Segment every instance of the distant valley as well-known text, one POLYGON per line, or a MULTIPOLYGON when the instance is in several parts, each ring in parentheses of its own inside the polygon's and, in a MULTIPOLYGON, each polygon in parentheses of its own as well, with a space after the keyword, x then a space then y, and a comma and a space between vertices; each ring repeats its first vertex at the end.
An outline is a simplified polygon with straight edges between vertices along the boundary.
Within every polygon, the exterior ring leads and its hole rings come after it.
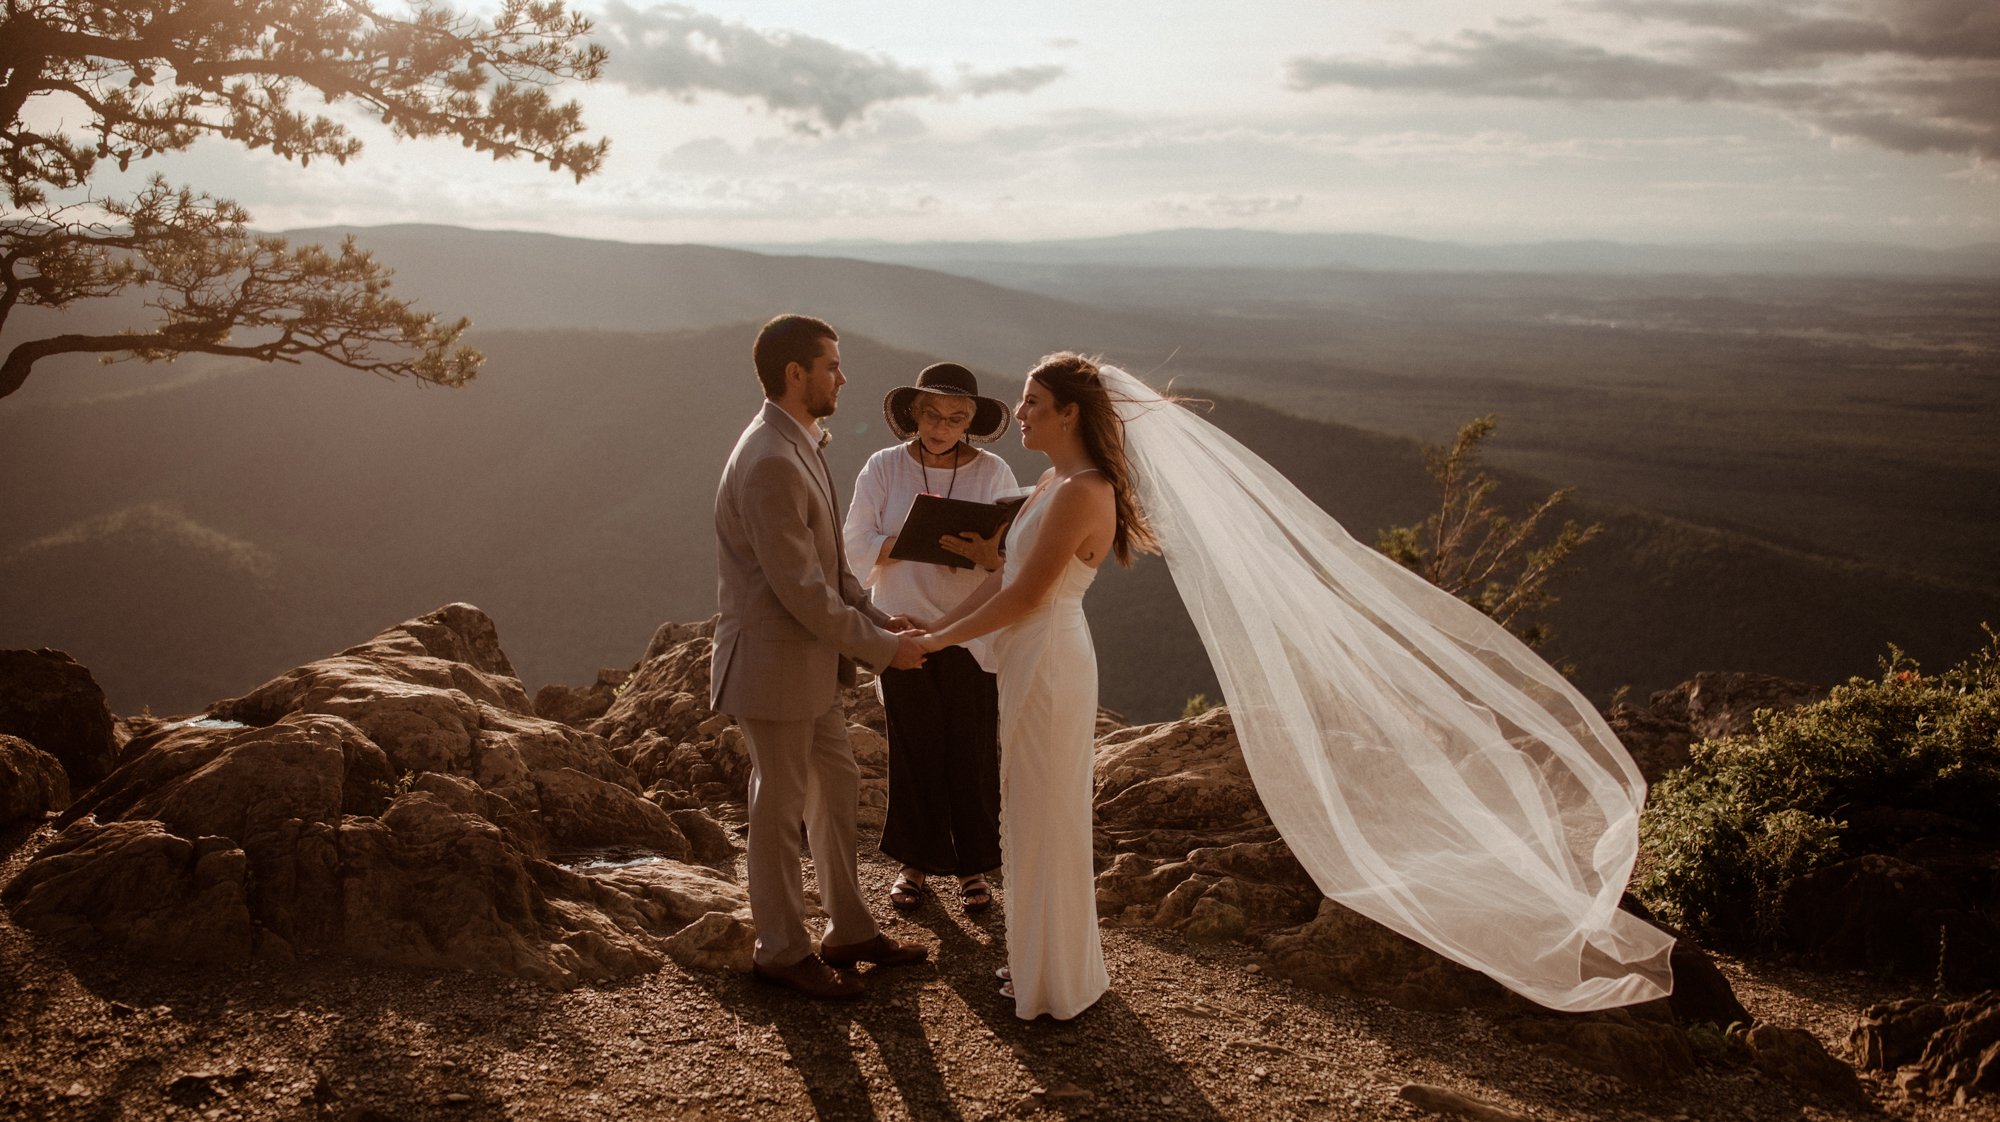
POLYGON ((1658 276, 1679 275, 1836 276, 2000 278, 2000 242, 1942 249, 1880 244, 1796 241, 1760 243, 1667 245, 1576 240, 1480 245, 1358 233, 1290 233, 1241 229, 1170 229, 1106 237, 1010 242, 900 242, 853 240, 736 246, 762 254, 831 256, 981 275, 987 269, 1008 266, 1108 266, 1122 268, 1265 269, 1374 272, 1658 276))
MULTIPOLYGON (((971 362, 1001 397, 1039 353, 1080 346, 1219 399, 1212 418, 1262 452, 1362 538, 1425 515, 1432 498, 1413 436, 1438 439, 1476 412, 1501 412, 1494 449, 1516 504, 1566 482, 1582 486, 1575 515, 1608 524, 1561 584, 1553 649, 1592 694, 1661 687, 1700 669, 1755 669, 1823 681, 1866 670, 1889 640, 1933 661, 1959 657, 2000 614, 1991 431, 2000 381, 1986 281, 1929 280, 1385 277, 1362 274, 1047 266, 1032 291, 902 266, 405 226, 362 234, 400 272, 399 288, 444 311, 472 314, 490 367, 464 391, 388 383, 346 371, 204 362, 48 371, 0 406, 0 464, 16 482, 0 496, 0 645, 61 646, 97 669, 119 709, 188 710, 451 599, 471 600, 492 613, 529 684, 586 680, 596 667, 629 664, 657 622, 711 614, 714 576, 708 507, 718 464, 756 400, 746 353, 756 320, 785 307, 824 313, 843 329, 850 373, 832 458, 847 479, 883 440, 880 395, 941 356, 971 362)), ((1100 580, 1089 605, 1104 667, 1104 702, 1140 719, 1168 716, 1214 683, 1158 561, 1100 580)))

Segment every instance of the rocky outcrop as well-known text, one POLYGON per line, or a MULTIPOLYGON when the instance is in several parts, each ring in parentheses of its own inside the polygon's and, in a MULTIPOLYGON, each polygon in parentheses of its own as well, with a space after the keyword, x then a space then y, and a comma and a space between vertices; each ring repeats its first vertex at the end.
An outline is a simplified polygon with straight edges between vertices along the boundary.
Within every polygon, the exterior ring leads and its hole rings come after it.
POLYGON ((581 729, 605 715, 615 702, 620 691, 630 678, 628 671, 606 669, 600 670, 596 680, 587 687, 573 687, 557 684, 546 685, 534 695, 534 711, 537 716, 581 729))
POLYGON ((1976 1097, 2000 1097, 2000 991, 1989 990, 1963 1001, 1949 1002, 1907 999, 1865 1009, 1847 1041, 1860 1069, 1895 1074, 1895 1085, 1905 1096, 1943 1099, 1963 1104, 1976 1097))
POLYGON ((67 776, 59 761, 25 741, 11 736, 0 735, 0 830, 6 830, 23 823, 39 823, 49 811, 62 809, 70 803, 70 790, 67 776))
POLYGON ((1560 1015, 1534 1014, 1520 1016, 1508 1026, 1510 1035, 1538 1052, 1578 1068, 1608 1075, 1636 1087, 1652 1087, 1669 1083, 1694 1071, 1693 1052, 1687 1036, 1660 1001, 1645 1005, 1583 1014, 1560 1015))
POLYGON ((112 720, 102 692, 88 670, 62 651, 43 648, 36 650, 0 650, 0 735, 16 736, 57 759, 66 772, 71 790, 80 792, 112 770, 117 752, 112 720))
POLYGON ((1986 876, 1950 877, 1933 868, 1886 854, 1864 854, 1793 879, 1781 886, 1779 905, 1786 941, 1823 966, 1893 972, 1915 977, 1939 978, 1956 987, 1973 988, 2000 983, 2000 929, 1965 888, 1965 881, 1992 883, 2000 858, 1990 848, 1981 850, 1987 863, 1986 876))
POLYGON ((1672 688, 1652 694, 1646 705, 1616 704, 1605 717, 1650 783, 1690 762, 1689 746, 1702 740, 1754 732, 1754 714, 1762 708, 1781 712, 1827 696, 1824 689, 1770 675, 1736 672, 1704 672, 1672 688))
POLYGON ((664 807, 640 795, 637 779, 597 736, 535 716, 486 616, 468 605, 450 605, 213 707, 208 717, 153 726, 128 744, 122 765, 61 817, 61 831, 4 891, 19 922, 47 935, 104 944, 142 955, 207 960, 290 959, 302 953, 328 952, 397 965, 491 971, 559 984, 624 977, 659 967, 679 934, 700 921, 699 945, 728 947, 732 929, 747 928, 743 893, 724 876, 697 863, 732 857, 727 831, 696 809, 664 807), (652 865, 684 871, 645 880, 587 875, 548 860, 552 854, 607 844, 644 851, 652 865))
POLYGON ((641 797, 639 780, 595 735, 539 718, 500 646, 491 620, 469 605, 452 605, 383 633, 363 645, 291 671, 245 696, 211 706, 212 718, 265 727, 287 716, 313 714, 345 718, 381 749, 395 776, 448 775, 466 778, 494 801, 482 805, 534 852, 618 844, 638 845, 677 859, 714 859, 724 854, 696 852, 664 810, 641 797))
POLYGON ((1760 1023, 1750 1029, 1744 1039, 1755 1066, 1766 1074, 1820 1097, 1848 1103, 1859 1103, 1867 1098, 1852 1067, 1831 1055, 1814 1035, 1804 1030, 1760 1023))
POLYGON ((1184 721, 1117 730, 1099 740, 1096 750, 1094 799, 1102 870, 1096 883, 1099 914, 1116 922, 1178 931, 1198 942, 1258 936, 1311 919, 1320 908, 1321 894, 1269 822, 1244 763, 1227 709, 1219 707, 1184 721))
POLYGON ((631 745, 651 733, 674 744, 688 739, 695 729, 714 714, 707 707, 711 645, 716 618, 693 624, 664 624, 657 629, 637 664, 631 670, 624 687, 602 718, 591 726, 591 730, 614 745, 631 745))
POLYGON ((1737 998, 1729 982, 1715 963, 1686 933, 1660 920, 1638 899, 1628 891, 1621 899, 1620 907, 1671 935, 1676 940, 1669 957, 1673 988, 1668 998, 1669 1006, 1680 1023, 1687 1026, 1706 1025, 1725 1032, 1733 1026, 1749 1026, 1754 1019, 1737 998))
POLYGON ((1279 974, 1319 991, 1384 1001, 1402 1008, 1444 1012, 1467 1008, 1501 1009, 1510 1006, 1507 990, 1484 975, 1445 958, 1329 899, 1320 901, 1318 914, 1309 922, 1271 936, 1264 946, 1279 974))
MULTIPOLYGON (((715 619, 696 624, 667 624, 658 629, 610 709, 589 728, 609 743, 616 758, 631 767, 652 796, 669 805, 694 807, 746 802, 752 764, 741 731, 730 716, 708 709, 709 664, 715 619)), ((861 774, 859 821, 864 828, 879 829, 887 808, 887 766, 886 723, 873 677, 863 672, 857 684, 842 691, 850 743, 861 774)))

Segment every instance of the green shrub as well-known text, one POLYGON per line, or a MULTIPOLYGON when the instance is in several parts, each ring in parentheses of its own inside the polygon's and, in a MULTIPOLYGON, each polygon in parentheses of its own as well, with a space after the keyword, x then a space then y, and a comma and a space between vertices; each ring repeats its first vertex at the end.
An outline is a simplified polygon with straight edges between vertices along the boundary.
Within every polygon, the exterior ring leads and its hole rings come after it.
POLYGON ((1755 734, 1703 742, 1691 748, 1691 763, 1656 783, 1641 821, 1642 855, 1632 889, 1663 921, 1726 942, 1768 943, 1777 932, 1777 892, 1787 880, 1840 860, 1890 848, 1882 837, 1850 828, 1855 813, 1875 808, 1925 812, 1963 833, 2000 839, 1991 821, 2000 797, 2000 634, 1987 627, 1988 646, 1942 674, 1926 677, 1908 656, 1892 646, 1877 680, 1853 678, 1825 699, 1783 714, 1757 713, 1755 734))
POLYGON ((1698 1061, 1713 1066, 1740 1067, 1750 1062, 1752 1058, 1746 1040, 1748 1027, 1740 1022, 1733 1022, 1726 1027, 1710 1022, 1697 1022, 1686 1027, 1685 1032, 1688 1042, 1698 1061))
POLYGON ((1200 716, 1214 707, 1216 703, 1211 701, 1205 693, 1197 693, 1186 699, 1180 717, 1184 720, 1200 716))

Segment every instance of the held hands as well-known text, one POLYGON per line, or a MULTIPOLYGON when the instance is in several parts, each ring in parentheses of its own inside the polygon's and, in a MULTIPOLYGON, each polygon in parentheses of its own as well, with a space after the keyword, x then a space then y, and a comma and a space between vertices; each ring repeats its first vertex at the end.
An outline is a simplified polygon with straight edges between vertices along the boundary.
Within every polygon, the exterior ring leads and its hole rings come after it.
POLYGON ((899 640, 896 655, 890 664, 893 669, 915 669, 921 667, 928 650, 920 641, 928 625, 907 614, 899 613, 888 618, 887 627, 898 634, 899 640))
POLYGON ((938 545, 946 551, 967 559, 986 571, 997 571, 1002 565, 999 543, 1005 527, 990 536, 982 537, 969 531, 954 535, 942 535, 938 545))
POLYGON ((905 631, 899 633, 896 653, 890 664, 891 668, 902 670, 918 669, 923 665, 927 651, 918 638, 921 633, 914 631, 905 631))

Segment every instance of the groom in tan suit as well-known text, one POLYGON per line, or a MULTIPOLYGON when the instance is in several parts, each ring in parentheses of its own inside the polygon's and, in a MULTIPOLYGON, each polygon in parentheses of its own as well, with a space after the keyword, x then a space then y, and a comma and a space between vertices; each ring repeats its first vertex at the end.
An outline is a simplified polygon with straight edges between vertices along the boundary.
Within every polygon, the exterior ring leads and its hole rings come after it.
POLYGON ((711 667, 711 708, 735 716, 744 732, 753 768, 749 787, 748 892, 757 933, 753 967, 758 977, 819 998, 853 997, 863 992, 859 978, 843 969, 864 962, 890 966, 924 960, 928 950, 881 935, 861 896, 857 873, 858 771, 848 740, 838 687, 855 682, 853 662, 913 669, 924 657, 913 638, 897 634, 848 570, 840 547, 841 513, 821 448, 827 438, 818 421, 834 413, 842 376, 836 332, 820 319, 784 314, 763 326, 752 355, 766 401, 741 436, 723 472, 715 501, 720 606, 711 667), (831 922, 817 953, 805 923, 799 832, 805 821, 820 895, 831 922))

